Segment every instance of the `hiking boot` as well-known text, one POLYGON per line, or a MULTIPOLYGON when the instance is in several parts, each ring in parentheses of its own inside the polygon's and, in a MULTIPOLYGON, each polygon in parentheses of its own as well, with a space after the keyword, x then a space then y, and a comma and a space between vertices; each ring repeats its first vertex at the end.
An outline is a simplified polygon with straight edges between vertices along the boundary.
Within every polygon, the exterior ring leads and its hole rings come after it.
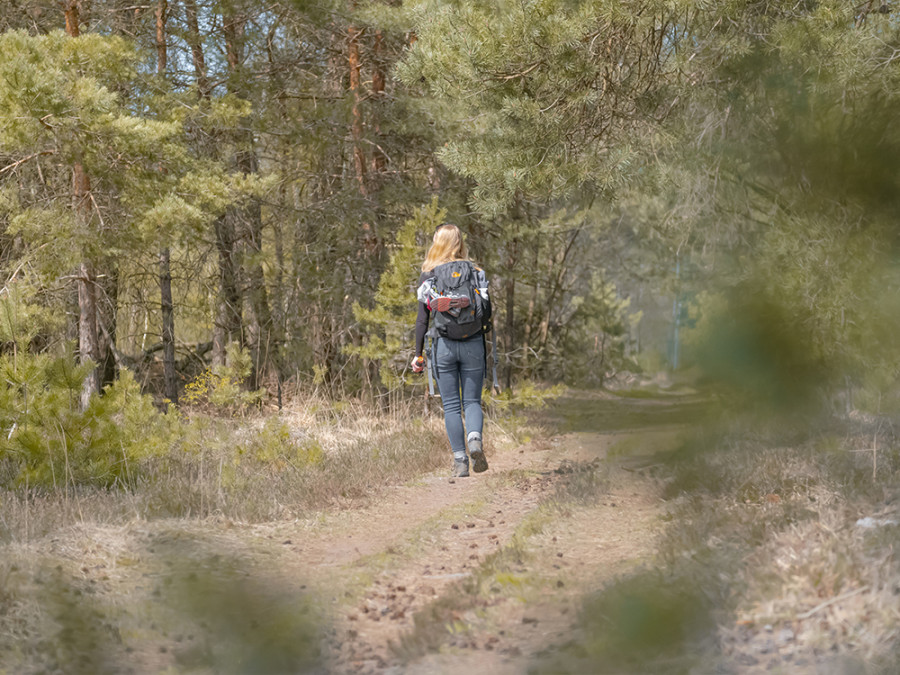
POLYGON ((459 460, 455 459, 452 471, 452 477, 469 477, 469 464, 467 459, 459 460))
POLYGON ((473 432, 468 435, 467 441, 469 453, 473 463, 473 472, 480 473, 486 471, 489 467, 483 451, 481 434, 477 432, 473 432))

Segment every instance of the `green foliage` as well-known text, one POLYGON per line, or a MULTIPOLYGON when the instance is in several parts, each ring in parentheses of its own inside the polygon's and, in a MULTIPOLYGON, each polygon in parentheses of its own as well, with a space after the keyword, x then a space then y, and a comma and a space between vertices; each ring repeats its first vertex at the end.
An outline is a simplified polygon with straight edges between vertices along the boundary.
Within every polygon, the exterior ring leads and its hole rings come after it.
POLYGON ((886 57, 900 37, 896 17, 832 2, 803 6, 770 2, 762 15, 736 5, 731 20, 714 29, 704 49, 697 50, 696 76, 710 78, 710 87, 694 89, 697 104, 686 111, 693 115, 704 109, 703 128, 685 117, 689 133, 697 134, 722 186, 713 199, 719 220, 710 228, 698 228, 698 243, 730 246, 720 260, 709 303, 695 333, 706 337, 691 346, 714 379, 781 407, 813 401, 849 382, 871 382, 873 373, 898 373, 895 252, 900 136, 893 121, 900 98, 900 80, 886 57), (744 49, 730 49, 739 33, 744 49))
MULTIPOLYGON (((169 72, 155 75, 155 26, 146 12, 131 18, 101 2, 78 40, 53 29, 50 11, 30 17, 33 29, 0 35, 0 266, 5 284, 0 303, 0 336, 15 353, 57 345, 73 332, 73 269, 86 262, 97 275, 101 343, 113 335, 120 362, 135 364, 138 380, 157 390, 161 309, 156 285, 161 249, 170 249, 180 374, 192 378, 214 325, 245 337, 263 379, 278 361, 280 383, 295 378, 333 392, 357 390, 376 364, 383 385, 397 392, 405 377, 415 306, 411 285, 422 253, 420 236, 446 217, 466 232, 471 251, 492 280, 496 328, 510 378, 546 378, 597 384, 610 372, 631 366, 633 345, 655 354, 671 330, 671 294, 689 298, 704 290, 726 303, 713 331, 709 313, 700 326, 720 348, 728 341, 808 357, 802 370, 820 388, 863 382, 877 404, 898 373, 896 241, 900 140, 894 120, 900 88, 895 52, 900 41, 896 7, 783 1, 690 3, 659 0, 418 1, 414 3, 361 3, 350 10, 330 0, 324 4, 288 3, 277 12, 242 13, 234 3, 213 3, 197 16, 207 73, 190 72, 191 30, 182 11, 167 15, 169 72), (91 181, 89 197, 75 205, 72 170, 81 164, 91 181), (351 47, 360 51, 358 87, 345 57, 351 47), (778 340, 749 318, 778 324, 778 340), (419 208, 436 193, 441 206, 419 208)), ((247 370, 233 357, 226 371, 204 373, 186 392, 193 404, 234 415, 259 399, 242 384, 247 370)), ((765 354, 758 373, 779 371, 785 359, 765 354)), ((0 26, 22 26, 19 9, 4 8, 0 26)))
POLYGON ((226 365, 209 367, 185 386, 183 401, 188 405, 207 408, 220 414, 242 414, 252 407, 258 406, 266 394, 266 389, 247 390, 246 383, 252 372, 253 365, 251 356, 248 350, 237 343, 230 343, 226 349, 226 365))
POLYGON ((45 306, 36 301, 37 290, 34 283, 27 279, 11 281, 0 295, 0 342, 13 344, 17 350, 24 351, 28 349, 32 340, 39 335, 57 331, 61 328, 62 319, 45 306))
POLYGON ((520 411, 526 409, 542 409, 565 392, 566 386, 557 384, 551 387, 542 387, 534 382, 526 381, 521 383, 513 390, 505 389, 499 395, 492 392, 485 392, 484 400, 489 405, 503 411, 520 411))
POLYGON ((315 672, 322 669, 323 658, 321 644, 324 620, 311 597, 289 590, 277 582, 258 580, 258 576, 247 571, 243 560, 222 553, 202 557, 185 546, 186 550, 175 549, 168 566, 171 584, 164 595, 167 604, 178 611, 170 613, 172 624, 185 626, 184 632, 203 630, 207 647, 191 654, 191 658, 181 660, 193 669, 233 674, 252 672, 261 673, 315 672))
POLYGON ((606 280, 599 272, 595 272, 584 290, 584 295, 577 295, 573 301, 575 311, 571 319, 577 328, 567 334, 563 347, 560 371, 568 381, 602 386, 606 379, 620 369, 636 369, 638 365, 626 357, 626 348, 629 342, 632 329, 641 318, 640 312, 629 314, 630 299, 620 297, 614 284, 606 280))
POLYGON ((380 278, 374 300, 375 308, 367 309, 355 302, 353 309, 354 316, 366 331, 363 347, 347 347, 347 353, 370 359, 379 364, 381 380, 385 387, 393 389, 405 381, 405 375, 417 311, 415 285, 424 255, 424 249, 419 242, 421 235, 431 233, 445 220, 446 210, 439 207, 436 196, 430 203, 415 210, 412 216, 398 231, 389 263, 380 278))
POLYGON ((76 40, 59 31, 33 37, 20 30, 0 35, 0 115, 9 122, 0 129, 0 146, 8 163, 0 177, 0 220, 6 221, 8 234, 17 236, 25 245, 31 267, 45 284, 59 279, 80 262, 131 256, 182 240, 195 240, 229 205, 271 190, 275 175, 264 181, 253 175, 227 171, 224 164, 198 157, 187 134, 232 124, 247 111, 248 102, 229 97, 200 102, 184 100, 163 91, 134 102, 127 96, 143 94, 144 77, 138 71, 139 52, 123 38, 87 33, 76 40), (72 198, 72 168, 76 165, 82 166, 91 185, 85 203, 76 205, 72 198))
POLYGON ((110 487, 133 485, 140 476, 145 461, 168 454, 178 441, 180 432, 177 417, 158 414, 149 397, 141 394, 140 388, 129 371, 123 370, 118 380, 106 388, 102 396, 94 396, 85 410, 80 410, 80 392, 86 374, 94 364, 76 365, 71 355, 54 357, 48 354, 33 355, 24 353, 0 356, 0 370, 6 384, 0 391, 0 461, 3 482, 8 485, 54 488, 83 485, 110 487))
POLYGON ((286 464, 296 468, 321 466, 325 458, 325 453, 320 441, 314 437, 296 438, 287 424, 275 416, 266 420, 260 430, 252 435, 247 444, 239 449, 235 462, 240 463, 240 456, 246 454, 255 461, 275 467, 286 464))
POLYGON ((456 123, 439 155, 451 169, 477 180, 474 197, 480 209, 491 214, 501 213, 520 193, 555 197, 569 194, 576 188, 589 183, 597 192, 612 192, 628 172, 633 155, 631 134, 652 126, 659 102, 662 36, 673 19, 673 8, 662 2, 634 2, 532 0, 521 2, 420 3, 416 19, 417 42, 398 67, 399 77, 410 86, 421 85, 439 100, 452 101, 451 124, 456 123))
POLYGON ((790 414, 818 401, 820 388, 833 378, 837 365, 826 361, 805 339, 793 317, 785 313, 784 307, 751 286, 735 289, 723 297, 714 297, 704 303, 704 312, 697 328, 689 333, 688 344, 697 363, 703 367, 706 377, 732 395, 737 396, 742 405, 763 406, 767 411, 790 414))

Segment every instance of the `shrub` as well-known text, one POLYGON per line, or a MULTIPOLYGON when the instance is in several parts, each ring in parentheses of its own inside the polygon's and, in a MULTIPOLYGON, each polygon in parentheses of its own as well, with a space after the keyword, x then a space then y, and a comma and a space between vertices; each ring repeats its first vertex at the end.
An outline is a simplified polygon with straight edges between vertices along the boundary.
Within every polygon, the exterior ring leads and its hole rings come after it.
POLYGON ((237 343, 230 343, 226 350, 226 365, 207 368, 185 386, 183 402, 194 407, 206 408, 219 413, 235 415, 239 413, 243 414, 248 408, 259 405, 266 393, 265 389, 247 390, 244 385, 252 370, 252 358, 248 350, 240 347, 237 343))
POLYGON ((81 411, 79 403, 82 383, 93 364, 77 365, 71 355, 55 357, 47 354, 34 354, 0 355, 0 370, 7 385, 0 389, 0 456, 3 468, 0 479, 5 486, 25 484, 36 487, 56 487, 87 484, 106 487, 133 483, 139 474, 142 461, 165 454, 180 435, 179 422, 175 416, 167 417, 156 411, 150 398, 141 394, 139 386, 130 372, 124 369, 116 382, 106 387, 102 396, 93 396, 87 408, 81 411))

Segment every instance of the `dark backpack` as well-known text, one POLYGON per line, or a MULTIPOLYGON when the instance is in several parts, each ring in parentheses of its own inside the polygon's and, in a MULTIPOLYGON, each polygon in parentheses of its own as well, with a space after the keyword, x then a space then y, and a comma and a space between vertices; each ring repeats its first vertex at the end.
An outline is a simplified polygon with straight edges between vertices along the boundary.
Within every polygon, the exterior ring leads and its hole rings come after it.
POLYGON ((469 261, 453 261, 437 266, 434 270, 434 290, 438 295, 430 301, 434 329, 438 336, 458 340, 465 339, 490 330, 490 304, 479 294, 474 266, 469 261))

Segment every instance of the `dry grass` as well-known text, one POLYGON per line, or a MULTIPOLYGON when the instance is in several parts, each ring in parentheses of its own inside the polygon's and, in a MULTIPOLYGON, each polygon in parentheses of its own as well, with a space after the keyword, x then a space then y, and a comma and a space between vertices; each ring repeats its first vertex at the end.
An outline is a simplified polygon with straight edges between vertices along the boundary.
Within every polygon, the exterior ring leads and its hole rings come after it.
POLYGON ((184 435, 170 454, 133 468, 140 477, 128 490, 69 485, 55 492, 21 488, 0 493, 0 672, 121 672, 129 662, 142 671, 257 672, 304 672, 321 667, 320 645, 328 613, 312 605, 300 583, 287 585, 270 570, 259 567, 242 542, 228 535, 230 521, 261 521, 308 517, 328 508, 362 505, 386 486, 411 480, 451 462, 442 418, 432 412, 423 416, 420 401, 389 414, 358 401, 333 404, 318 398, 297 399, 279 414, 240 419, 221 419, 194 413, 183 420, 184 435))
POLYGON ((224 419, 197 414, 185 416, 180 443, 166 456, 148 460, 133 469, 138 477, 133 487, 117 490, 68 485, 60 490, 8 489, 0 493, 0 541, 30 541, 73 523, 114 524, 146 519, 223 517, 243 521, 260 521, 298 517, 304 513, 354 503, 370 498, 384 485, 400 483, 450 463, 442 418, 432 412, 423 416, 421 401, 411 402, 405 408, 388 414, 358 401, 335 403, 309 397, 295 400, 280 413, 248 419, 224 419))
POLYGON ((13 547, 0 563, 0 577, 4 590, 0 600, 0 671, 13 673, 87 673, 166 672, 265 673, 309 672, 321 667, 321 636, 327 625, 320 611, 304 591, 288 587, 265 570, 250 568, 239 554, 210 546, 211 542, 184 538, 156 539, 154 553, 134 550, 134 538, 106 536, 99 530, 90 530, 84 539, 68 537, 66 546, 75 548, 40 557, 23 547, 13 547), (85 573, 100 566, 105 574, 85 573), (92 541, 99 534, 104 541, 92 541))
POLYGON ((618 580, 586 600, 580 623, 585 636, 557 655, 548 668, 554 672, 578 672, 587 664, 604 664, 600 672, 657 672, 782 670, 833 668, 829 672, 890 672, 897 659, 900 630, 900 566, 894 553, 900 533, 900 448, 886 423, 876 425, 877 445, 873 443, 872 423, 860 424, 851 420, 796 444, 778 444, 779 435, 759 432, 700 437, 685 444, 670 464, 657 470, 669 507, 656 565, 618 580), (872 517, 875 527, 858 527, 858 519, 872 517))
MULTIPOLYGON (((362 401, 333 402, 316 396, 296 397, 281 412, 237 418, 210 415, 208 410, 185 411, 179 425, 180 432, 169 453, 128 468, 135 478, 127 488, 114 489, 68 484, 56 489, 21 486, 0 493, 0 672, 123 672, 127 663, 144 672, 306 672, 323 668, 320 647, 329 628, 328 607, 317 607, 295 575, 288 579, 259 564, 267 555, 252 555, 246 541, 230 534, 233 523, 312 519, 326 509, 364 506, 387 486, 408 482, 437 469, 449 469, 451 458, 439 406, 418 401, 396 402, 390 411, 362 401)), ((493 448, 513 441, 530 430, 488 418, 487 431, 493 448)))

